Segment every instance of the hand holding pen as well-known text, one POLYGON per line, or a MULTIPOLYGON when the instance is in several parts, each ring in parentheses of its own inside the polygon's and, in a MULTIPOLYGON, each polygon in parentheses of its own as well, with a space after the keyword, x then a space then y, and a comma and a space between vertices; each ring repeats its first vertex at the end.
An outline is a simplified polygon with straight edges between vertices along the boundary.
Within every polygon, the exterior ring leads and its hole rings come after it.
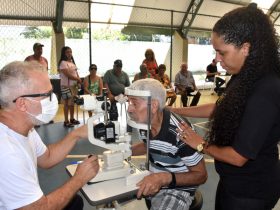
POLYGON ((77 168, 73 177, 74 178, 80 181, 83 185, 87 183, 90 180, 95 177, 99 170, 98 156, 94 155, 89 155, 88 157, 83 160, 80 164, 78 164, 77 168))

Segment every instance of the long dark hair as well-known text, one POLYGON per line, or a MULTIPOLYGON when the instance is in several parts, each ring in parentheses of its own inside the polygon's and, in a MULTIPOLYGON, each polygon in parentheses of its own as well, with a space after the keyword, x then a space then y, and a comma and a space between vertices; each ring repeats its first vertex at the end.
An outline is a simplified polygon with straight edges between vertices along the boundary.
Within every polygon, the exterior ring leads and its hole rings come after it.
MULTIPOLYGON (((61 56, 59 61, 59 65, 58 63, 59 66, 62 61, 67 61, 68 60, 66 56, 66 52, 68 49, 72 49, 70 47, 66 46, 64 46, 61 50, 61 56)), ((74 64, 75 64, 75 62, 73 56, 71 56, 71 59, 74 64)))
POLYGON ((238 8, 224 15, 215 25, 212 31, 225 41, 225 43, 233 45, 237 48, 241 48, 244 43, 249 43, 250 45, 249 53, 239 73, 233 76, 226 89, 225 93, 220 100, 219 100, 211 118, 210 129, 207 137, 210 143, 210 144, 223 145, 232 145, 246 106, 247 100, 254 88, 257 81, 266 75, 273 72, 280 77, 279 44, 274 27, 268 16, 258 9, 256 4, 252 3, 247 7, 238 8))

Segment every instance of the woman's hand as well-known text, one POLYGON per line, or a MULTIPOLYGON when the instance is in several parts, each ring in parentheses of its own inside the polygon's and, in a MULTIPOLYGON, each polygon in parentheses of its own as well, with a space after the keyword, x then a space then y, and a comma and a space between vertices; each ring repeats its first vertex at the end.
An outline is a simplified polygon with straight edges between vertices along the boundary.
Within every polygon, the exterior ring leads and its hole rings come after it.
POLYGON ((81 84, 82 84, 82 80, 78 77, 77 77, 76 81, 81 84))
POLYGON ((186 122, 181 122, 179 125, 179 127, 182 129, 177 129, 179 136, 180 139, 194 149, 197 149, 197 145, 203 142, 205 142, 202 137, 197 134, 186 122))

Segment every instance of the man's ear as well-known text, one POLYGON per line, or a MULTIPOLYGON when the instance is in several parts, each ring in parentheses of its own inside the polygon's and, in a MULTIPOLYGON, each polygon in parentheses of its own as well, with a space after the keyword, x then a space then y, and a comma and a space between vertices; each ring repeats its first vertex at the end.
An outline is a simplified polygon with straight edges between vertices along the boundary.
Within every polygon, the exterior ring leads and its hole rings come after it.
POLYGON ((151 113, 156 113, 157 112, 159 108, 159 104, 158 100, 152 100, 151 103, 151 113))
POLYGON ((18 110, 25 112, 26 112, 27 109, 26 104, 26 100, 25 99, 20 97, 21 98, 18 98, 15 102, 15 106, 16 106, 18 110))
POLYGON ((242 48, 242 53, 245 54, 243 55, 247 57, 249 55, 250 47, 251 46, 250 43, 247 42, 243 43, 241 50, 242 48))

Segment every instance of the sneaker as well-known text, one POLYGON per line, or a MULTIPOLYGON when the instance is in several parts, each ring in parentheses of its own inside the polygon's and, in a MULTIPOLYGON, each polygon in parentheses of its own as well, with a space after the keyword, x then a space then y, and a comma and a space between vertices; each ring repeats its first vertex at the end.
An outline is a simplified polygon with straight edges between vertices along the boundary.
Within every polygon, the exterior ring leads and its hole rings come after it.
POLYGON ((63 127, 69 127, 67 128, 71 127, 74 127, 74 125, 68 121, 65 121, 63 125, 65 126, 63 127))
POLYGON ((77 125, 81 123, 77 120, 76 121, 73 117, 73 119, 70 119, 70 123, 74 125, 77 125))

